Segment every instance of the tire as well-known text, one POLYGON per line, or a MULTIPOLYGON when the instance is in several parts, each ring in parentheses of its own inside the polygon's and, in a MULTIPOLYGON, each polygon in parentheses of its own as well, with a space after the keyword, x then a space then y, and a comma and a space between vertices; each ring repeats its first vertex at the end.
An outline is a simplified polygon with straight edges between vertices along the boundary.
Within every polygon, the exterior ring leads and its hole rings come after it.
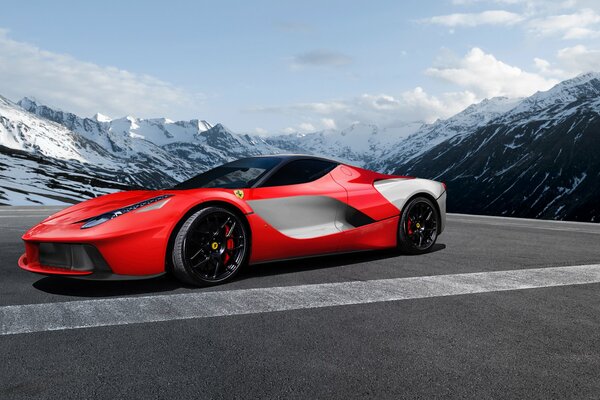
POLYGON ((410 254, 422 254, 430 252, 437 239, 440 217, 436 207, 431 200, 425 197, 416 197, 407 203, 401 217, 398 229, 398 247, 403 253, 410 254))
POLYGON ((248 228, 240 216, 224 208, 211 206, 201 209, 187 218, 177 233, 172 250, 172 270, 175 276, 183 282, 197 286, 209 286, 223 283, 232 279, 247 261, 249 253, 250 245, 248 228))

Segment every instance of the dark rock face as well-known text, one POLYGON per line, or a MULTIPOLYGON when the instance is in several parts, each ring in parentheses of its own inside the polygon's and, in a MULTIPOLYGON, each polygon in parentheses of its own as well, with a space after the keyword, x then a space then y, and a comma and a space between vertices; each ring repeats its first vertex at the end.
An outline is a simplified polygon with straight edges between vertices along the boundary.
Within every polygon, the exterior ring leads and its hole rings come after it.
POLYGON ((466 137, 454 137, 438 145, 421 155, 396 167, 395 172, 440 180, 447 183, 449 192, 448 210, 454 212, 551 219, 562 219, 582 221, 600 221, 600 79, 594 74, 584 79, 585 75, 562 83, 545 93, 539 93, 525 100, 514 109, 503 115, 466 137))

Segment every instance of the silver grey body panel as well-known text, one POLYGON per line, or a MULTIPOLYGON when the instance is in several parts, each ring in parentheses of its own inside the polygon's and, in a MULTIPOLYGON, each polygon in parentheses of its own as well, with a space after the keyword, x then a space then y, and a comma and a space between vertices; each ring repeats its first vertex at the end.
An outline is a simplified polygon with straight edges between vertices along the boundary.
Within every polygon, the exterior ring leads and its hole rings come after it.
POLYGON ((441 223, 439 233, 442 233, 445 228, 446 224, 446 201, 447 193, 445 190, 442 195, 437 199, 437 201, 440 211, 440 221, 441 223))
POLYGON ((248 203, 258 215, 283 234, 295 238, 310 238, 329 235, 344 230, 345 224, 342 218, 344 204, 333 198, 325 196, 293 196, 260 200, 249 200, 248 203))
POLYGON ((374 222, 374 220, 343 202, 327 196, 312 195, 293 196, 269 199, 255 200, 249 200, 248 203, 257 215, 283 234, 292 238, 301 239, 320 237, 341 232, 374 222))
MULTIPOLYGON (((321 237, 337 233, 375 222, 374 220, 340 200, 323 195, 304 195, 302 196, 291 196, 247 201, 254 212, 262 218, 275 229, 287 236, 297 239, 304 239, 321 237)), ((395 178, 375 182, 374 186, 388 201, 396 206, 400 212, 407 200, 418 193, 427 193, 436 200, 440 210, 440 233, 444 229, 446 221, 446 194, 442 184, 435 181, 420 179, 395 178)))

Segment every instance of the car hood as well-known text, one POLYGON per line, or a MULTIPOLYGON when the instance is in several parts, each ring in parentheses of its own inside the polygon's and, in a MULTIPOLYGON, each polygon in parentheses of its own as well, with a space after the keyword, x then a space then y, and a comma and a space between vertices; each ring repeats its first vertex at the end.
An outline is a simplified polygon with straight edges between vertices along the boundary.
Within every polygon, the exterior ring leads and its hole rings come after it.
POLYGON ((148 199, 167 194, 172 194, 167 191, 143 190, 129 191, 113 193, 95 198, 76 204, 50 216, 42 222, 46 225, 74 223, 137 203, 148 199))

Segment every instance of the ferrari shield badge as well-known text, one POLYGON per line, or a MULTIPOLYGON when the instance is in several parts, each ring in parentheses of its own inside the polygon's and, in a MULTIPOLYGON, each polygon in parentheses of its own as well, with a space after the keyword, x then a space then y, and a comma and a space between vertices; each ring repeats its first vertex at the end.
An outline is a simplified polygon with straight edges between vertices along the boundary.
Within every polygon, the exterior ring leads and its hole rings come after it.
POLYGON ((241 199, 245 198, 244 197, 244 193, 243 191, 238 189, 239 190, 234 190, 234 192, 235 196, 241 199))

